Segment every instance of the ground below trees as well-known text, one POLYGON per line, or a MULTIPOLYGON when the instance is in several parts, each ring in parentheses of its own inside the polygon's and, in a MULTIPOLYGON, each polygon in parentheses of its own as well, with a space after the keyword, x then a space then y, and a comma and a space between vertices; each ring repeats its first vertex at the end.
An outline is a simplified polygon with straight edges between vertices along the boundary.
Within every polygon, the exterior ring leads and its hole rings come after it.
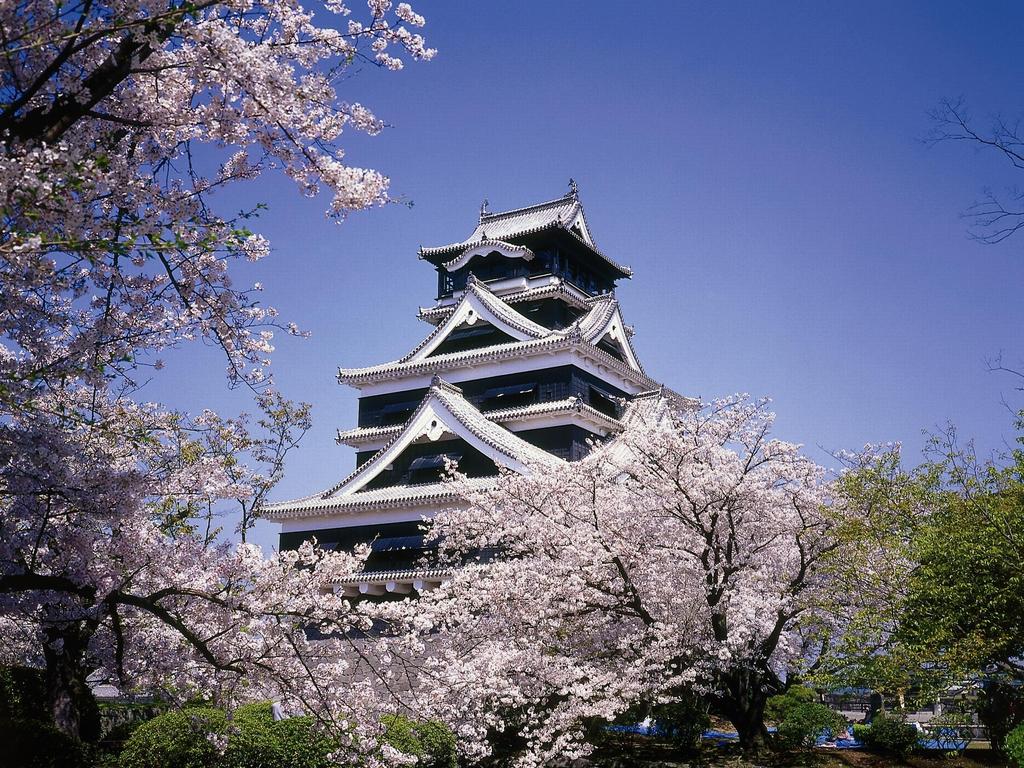
POLYGON ((752 761, 744 757, 736 749, 706 747, 698 754, 683 758, 668 744, 643 737, 616 739, 598 750, 591 759, 572 764, 572 768, 851 768, 1006 768, 1009 764, 989 748, 972 748, 960 755, 950 755, 926 753, 912 755, 905 759, 857 750, 830 750, 820 749, 803 753, 780 753, 760 761, 752 761))

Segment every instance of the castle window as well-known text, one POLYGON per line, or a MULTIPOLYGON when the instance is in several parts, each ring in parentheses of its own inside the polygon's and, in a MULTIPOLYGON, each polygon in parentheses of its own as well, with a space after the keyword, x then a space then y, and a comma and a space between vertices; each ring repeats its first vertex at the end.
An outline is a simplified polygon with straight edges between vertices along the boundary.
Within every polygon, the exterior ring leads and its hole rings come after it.
POLYGON ((457 464, 462 458, 462 454, 452 453, 446 453, 415 458, 409 465, 409 482, 414 483, 426 483, 439 481, 445 468, 445 461, 449 460, 457 464))
POLYGON ((617 398, 604 391, 590 385, 589 390, 589 404, 598 411, 614 418, 618 418, 619 412, 619 406, 617 398))
POLYGON ((383 426, 402 424, 406 422, 418 405, 420 401, 408 401, 406 402, 394 403, 386 405, 381 409, 381 414, 380 425, 383 426))
POLYGON ((537 387, 536 381, 521 384, 491 388, 485 391, 483 398, 485 406, 492 409, 512 407, 534 403, 537 387))

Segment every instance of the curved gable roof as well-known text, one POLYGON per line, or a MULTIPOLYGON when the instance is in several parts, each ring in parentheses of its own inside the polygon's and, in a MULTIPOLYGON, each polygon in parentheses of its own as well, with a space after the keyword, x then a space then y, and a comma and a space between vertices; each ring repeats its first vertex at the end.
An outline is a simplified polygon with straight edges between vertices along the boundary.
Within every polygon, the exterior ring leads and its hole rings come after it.
POLYGON ((637 371, 644 372, 630 340, 630 334, 622 319, 621 310, 617 301, 609 296, 598 299, 591 310, 576 322, 586 342, 597 345, 604 337, 608 338, 619 347, 626 362, 637 371))
POLYGON ((551 331, 521 314, 488 290, 484 284, 471 275, 465 292, 448 318, 433 331, 409 353, 396 362, 403 363, 420 361, 427 357, 457 328, 464 324, 473 325, 479 321, 489 323, 519 341, 543 338, 550 335, 551 331))
POLYGON ((495 252, 507 258, 520 258, 526 261, 532 260, 536 256, 532 250, 523 246, 518 246, 499 240, 490 239, 481 241, 474 246, 468 248, 452 260, 445 262, 441 265, 446 271, 453 272, 465 266, 477 256, 485 256, 495 252))
POLYGON ((339 483, 322 494, 324 499, 352 494, 361 490, 413 442, 423 436, 434 442, 446 433, 462 439, 501 466, 521 472, 527 472, 529 463, 558 464, 562 460, 527 442, 510 431, 488 419, 462 396, 460 389, 435 376, 429 391, 401 431, 372 457, 339 483))

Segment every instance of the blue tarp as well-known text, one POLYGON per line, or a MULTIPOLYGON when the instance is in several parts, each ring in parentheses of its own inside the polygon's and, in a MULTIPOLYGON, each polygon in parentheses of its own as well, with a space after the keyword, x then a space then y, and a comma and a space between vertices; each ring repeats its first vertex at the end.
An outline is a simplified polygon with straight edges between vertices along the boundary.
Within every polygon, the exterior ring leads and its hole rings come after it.
POLYGON ((837 739, 834 746, 838 749, 859 749, 863 747, 863 742, 856 739, 837 739))
POLYGON ((702 733, 702 738, 706 740, 713 741, 717 743, 725 743, 738 741, 738 733, 734 732, 726 732, 710 730, 702 733))
POLYGON ((929 734, 924 738, 919 739, 918 746, 923 749, 947 752, 961 752, 967 748, 970 738, 955 728, 940 728, 936 732, 929 734))

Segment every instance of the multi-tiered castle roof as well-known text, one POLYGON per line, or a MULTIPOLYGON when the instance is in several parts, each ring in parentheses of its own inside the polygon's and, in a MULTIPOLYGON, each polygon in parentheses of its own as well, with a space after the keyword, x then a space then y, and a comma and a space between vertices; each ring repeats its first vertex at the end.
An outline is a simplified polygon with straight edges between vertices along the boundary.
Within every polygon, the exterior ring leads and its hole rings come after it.
POLYGON ((282 524, 281 547, 290 547, 313 535, 325 546, 348 547, 366 541, 373 549, 365 571, 343 586, 354 594, 404 593, 435 584, 444 577, 440 569, 424 567, 423 519, 459 501, 441 476, 450 462, 481 486, 493 482, 500 466, 520 472, 582 458, 596 441, 614 439, 634 406, 653 391, 679 398, 647 376, 637 357, 614 293, 616 280, 630 277, 632 271, 603 254, 595 245, 574 183, 568 195, 553 201, 495 214, 482 207, 478 224, 467 239, 446 246, 420 249, 420 258, 433 265, 439 278, 436 304, 419 310, 419 318, 436 327, 412 350, 397 360, 363 368, 340 368, 337 379, 360 390, 358 425, 338 433, 337 442, 356 448, 356 469, 332 487, 306 497, 267 506, 265 516, 282 524))

